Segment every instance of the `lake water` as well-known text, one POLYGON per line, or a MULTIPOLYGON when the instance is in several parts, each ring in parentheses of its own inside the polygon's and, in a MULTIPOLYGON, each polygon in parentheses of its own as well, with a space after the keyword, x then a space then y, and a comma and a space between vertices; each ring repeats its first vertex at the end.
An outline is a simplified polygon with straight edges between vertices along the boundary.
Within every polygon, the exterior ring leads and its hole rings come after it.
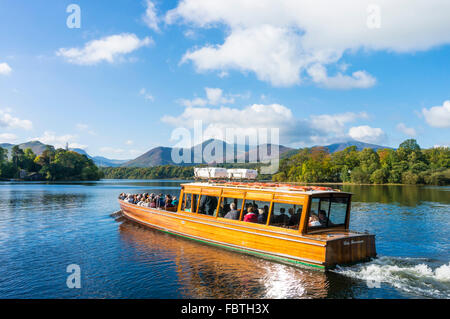
POLYGON ((151 192, 178 195, 180 181, 148 180, 105 180, 100 182, 51 184, 41 183, 0 183, 0 298, 450 298, 450 187, 382 186, 335 186, 355 194, 352 205, 351 229, 376 233, 376 244, 379 257, 370 262, 329 272, 297 268, 209 246, 138 226, 129 222, 117 221, 109 215, 118 210, 117 195, 122 192, 133 193, 151 192), (81 270, 81 289, 69 289, 66 284, 67 275, 66 266, 77 263, 81 270))

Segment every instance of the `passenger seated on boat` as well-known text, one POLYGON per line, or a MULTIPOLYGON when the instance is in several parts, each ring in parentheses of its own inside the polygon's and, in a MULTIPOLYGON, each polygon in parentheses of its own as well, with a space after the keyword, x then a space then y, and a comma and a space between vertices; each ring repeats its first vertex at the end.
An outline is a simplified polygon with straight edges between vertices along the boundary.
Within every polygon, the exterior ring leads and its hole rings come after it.
POLYGON ((157 206, 157 202, 156 197, 155 197, 151 199, 149 207, 152 208, 156 208, 157 206))
POLYGON ((185 200, 185 205, 182 206, 186 206, 184 208, 184 211, 189 212, 191 212, 191 201, 190 197, 186 197, 185 200))
POLYGON ((249 212, 250 207, 253 209, 254 208, 252 203, 246 203, 245 206, 243 213, 243 217, 244 216, 249 212))
POLYGON ((166 195, 166 197, 164 203, 164 207, 174 207, 174 205, 172 203, 172 199, 170 194, 166 195))
POLYGON ((249 222, 256 223, 258 222, 258 218, 256 214, 254 212, 253 206, 249 206, 248 208, 248 212, 244 217, 243 221, 245 222, 249 222))
POLYGON ((176 196, 174 196, 172 200, 172 205, 176 207, 177 205, 178 207, 178 200, 176 196))
POLYGON ((259 214, 258 215, 258 223, 262 224, 266 224, 268 216, 268 212, 269 208, 266 204, 263 209, 261 208, 258 209, 259 214))
POLYGON ((133 197, 129 194, 128 194, 124 201, 129 203, 133 203, 133 197))
POLYGON ((321 226, 321 224, 318 217, 314 211, 311 211, 310 218, 309 216, 308 226, 312 227, 321 226))
POLYGON ((236 210, 236 205, 234 202, 229 205, 230 209, 230 211, 223 217, 229 219, 238 220, 240 216, 239 212, 240 211, 236 210))
POLYGON ((165 201, 164 194, 160 193, 162 194, 159 194, 159 198, 158 207, 164 207, 165 205, 165 201))
POLYGON ((265 224, 267 219, 266 217, 265 219, 264 213, 264 209, 260 208, 258 210, 257 222, 261 224, 265 224))
POLYGON ((321 225, 322 226, 332 226, 333 224, 328 218, 326 215, 326 211, 324 210, 320 210, 319 213, 318 218, 321 225))
POLYGON ((285 208, 283 207, 281 208, 280 209, 280 214, 276 216, 275 215, 274 223, 277 224, 281 225, 283 226, 288 225, 289 221, 289 217, 285 212, 285 208))
POLYGON ((224 198, 220 203, 219 208, 218 217, 222 217, 222 219, 229 210, 229 205, 227 205, 226 200, 226 198, 224 198))
POLYGON ((147 198, 146 198, 145 194, 141 194, 143 195, 138 195, 139 200, 137 204, 139 206, 146 206, 146 202, 147 198))
POLYGON ((209 196, 203 195, 201 197, 201 201, 199 207, 199 213, 201 214, 214 215, 216 208, 217 210, 218 203, 217 198, 213 196, 209 196))
POLYGON ((297 209, 296 213, 291 214, 291 216, 289 222, 289 226, 291 226, 293 228, 297 228, 299 224, 302 211, 302 207, 301 207, 297 209))
POLYGON ((150 203, 148 198, 146 199, 145 200, 140 202, 138 205, 145 207, 149 207, 149 205, 150 203))

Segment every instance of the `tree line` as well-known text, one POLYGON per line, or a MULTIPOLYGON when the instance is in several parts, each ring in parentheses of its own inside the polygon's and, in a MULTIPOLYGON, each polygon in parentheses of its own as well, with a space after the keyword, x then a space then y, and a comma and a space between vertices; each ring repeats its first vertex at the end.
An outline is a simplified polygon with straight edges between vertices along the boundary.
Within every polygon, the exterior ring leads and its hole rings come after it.
POLYGON ((63 149, 55 149, 49 146, 45 149, 41 155, 36 155, 30 147, 24 150, 17 146, 12 147, 10 159, 8 159, 8 150, 0 147, 0 178, 5 179, 40 180, 51 181, 95 180, 98 180, 103 177, 101 172, 91 159, 76 152, 63 149))
MULTIPOLYGON (((331 154, 325 147, 304 148, 290 156, 281 160, 278 173, 271 175, 260 175, 257 179, 264 180, 271 179, 277 182, 318 183, 322 182, 327 183, 382 184, 417 184, 450 185, 450 149, 446 147, 439 147, 422 150, 414 139, 409 139, 400 144, 399 149, 381 149, 375 150, 368 148, 358 151, 355 145, 331 154)), ((194 175, 193 166, 164 165, 144 168, 130 167, 111 167, 101 168, 105 178, 116 179, 160 179, 169 178, 192 179, 194 175)), ((241 164, 218 164, 214 166, 229 168, 246 168, 259 169, 263 164, 243 163, 241 164)))
POLYGON ((102 167, 101 170, 105 178, 110 179, 166 179, 170 178, 189 179, 193 178, 194 174, 194 167, 192 166, 161 165, 161 166, 148 167, 144 168, 134 167, 102 167))
POLYGON ((446 147, 438 147, 422 150, 414 139, 408 139, 399 145, 399 149, 381 149, 375 150, 368 148, 358 152, 355 145, 344 150, 330 154, 327 149, 322 147, 306 148, 301 150, 296 154, 288 158, 281 160, 279 172, 271 177, 273 181, 310 183, 311 182, 338 182, 364 184, 383 184, 387 183, 398 184, 417 184, 450 185, 450 149, 446 147))

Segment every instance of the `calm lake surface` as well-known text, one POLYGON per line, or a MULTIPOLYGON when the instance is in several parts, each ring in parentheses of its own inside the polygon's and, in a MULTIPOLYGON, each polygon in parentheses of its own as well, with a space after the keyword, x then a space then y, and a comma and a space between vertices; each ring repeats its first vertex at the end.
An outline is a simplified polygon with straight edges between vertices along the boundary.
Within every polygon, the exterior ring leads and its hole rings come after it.
POLYGON ((180 181, 154 180, 105 180, 100 182, 55 184, 0 182, 0 298, 450 298, 450 187, 382 186, 334 186, 355 193, 352 205, 351 229, 376 233, 378 258, 370 262, 325 273, 315 270, 297 268, 209 246, 138 226, 128 222, 116 220, 109 215, 118 210, 117 195, 122 192, 133 193, 151 192, 178 195, 180 181), (66 266, 77 263, 81 269, 81 289, 69 289, 66 284, 67 277, 66 266))

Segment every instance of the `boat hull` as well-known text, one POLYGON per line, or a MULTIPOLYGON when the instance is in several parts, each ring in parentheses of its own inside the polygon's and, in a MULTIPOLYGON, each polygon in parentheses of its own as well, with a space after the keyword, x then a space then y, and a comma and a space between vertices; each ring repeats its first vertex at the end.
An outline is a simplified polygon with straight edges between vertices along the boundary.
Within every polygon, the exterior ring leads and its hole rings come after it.
MULTIPOLYGON (((337 255, 329 252, 338 252, 340 239, 333 240, 334 244, 330 246, 330 242, 322 239, 305 236, 295 232, 287 233, 270 229, 263 225, 246 223, 204 215, 185 213, 178 213, 138 206, 120 201, 120 205, 125 218, 145 226, 204 243, 260 257, 298 266, 306 266, 323 270, 334 267, 336 263, 333 259, 337 255)), ((354 253, 353 257, 362 260, 368 256, 357 256, 354 253)), ((351 260, 345 263, 350 263, 358 260, 351 260)))

